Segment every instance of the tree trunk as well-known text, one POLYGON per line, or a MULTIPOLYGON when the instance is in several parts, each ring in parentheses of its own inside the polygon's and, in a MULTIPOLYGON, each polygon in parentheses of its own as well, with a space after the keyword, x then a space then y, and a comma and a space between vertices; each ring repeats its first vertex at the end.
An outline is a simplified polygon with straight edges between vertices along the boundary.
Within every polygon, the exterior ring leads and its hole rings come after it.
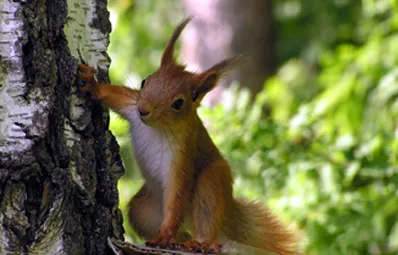
POLYGON ((97 103, 87 99, 77 91, 76 79, 77 63, 83 61, 97 68, 100 81, 107 82, 109 59, 106 53, 109 33, 111 29, 106 8, 106 0, 0 0, 0 254, 108 254, 106 237, 122 238, 123 233, 122 220, 118 205, 117 181, 124 171, 118 152, 119 148, 113 136, 108 129, 109 114, 97 103))
POLYGON ((265 78, 273 73, 276 61, 272 12, 272 0, 250 0, 246 1, 238 0, 183 0, 185 11, 187 15, 193 15, 194 18, 183 34, 183 55, 190 69, 202 71, 207 68, 225 58, 237 55, 244 54, 247 59, 246 63, 239 67, 237 71, 231 73, 211 95, 207 96, 211 105, 220 98, 220 91, 233 80, 237 80, 242 86, 249 88, 252 93, 255 94, 262 90, 265 78))

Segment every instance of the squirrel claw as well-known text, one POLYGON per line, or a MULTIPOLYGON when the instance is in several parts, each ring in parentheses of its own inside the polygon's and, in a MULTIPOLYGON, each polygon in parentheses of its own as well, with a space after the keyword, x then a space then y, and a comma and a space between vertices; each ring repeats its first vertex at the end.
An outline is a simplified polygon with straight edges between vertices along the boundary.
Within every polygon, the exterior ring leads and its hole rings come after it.
POLYGON ((195 240, 191 241, 187 241, 182 244, 178 245, 177 244, 177 249, 185 252, 200 253, 207 254, 212 253, 212 254, 221 252, 221 248, 222 246, 218 244, 213 244, 209 246, 207 243, 201 243, 195 240))
POLYGON ((95 80, 93 74, 89 74, 81 73, 79 75, 80 80, 85 81, 87 83, 91 83, 95 82, 95 80))
POLYGON ((91 74, 95 73, 95 69, 93 67, 83 64, 78 64, 78 68, 80 72, 81 71, 83 73, 87 74, 91 74))
POLYGON ((169 249, 173 249, 175 248, 175 244, 173 238, 159 234, 158 236, 153 239, 146 242, 145 245, 151 247, 164 248, 169 249))
POLYGON ((97 84, 97 82, 94 77, 95 70, 94 68, 83 64, 79 64, 78 66, 78 70, 82 73, 79 74, 79 79, 84 82, 85 82, 85 85, 79 88, 79 90, 85 92, 89 92, 93 94, 95 91, 95 87, 97 84))
POLYGON ((214 244, 210 245, 209 250, 210 253, 220 253, 222 249, 222 245, 218 243, 212 243, 214 244))

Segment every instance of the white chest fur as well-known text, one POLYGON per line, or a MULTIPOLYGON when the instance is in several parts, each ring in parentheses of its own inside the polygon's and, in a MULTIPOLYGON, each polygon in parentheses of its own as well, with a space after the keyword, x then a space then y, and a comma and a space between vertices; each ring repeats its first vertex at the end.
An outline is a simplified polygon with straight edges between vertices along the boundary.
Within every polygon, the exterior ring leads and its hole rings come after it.
POLYGON ((170 140, 165 133, 160 130, 154 129, 144 124, 140 118, 136 109, 129 114, 128 118, 131 124, 130 130, 131 134, 135 158, 144 176, 147 180, 147 184, 150 185, 152 189, 158 189, 162 187, 164 188, 170 166, 173 159, 173 155, 170 140))

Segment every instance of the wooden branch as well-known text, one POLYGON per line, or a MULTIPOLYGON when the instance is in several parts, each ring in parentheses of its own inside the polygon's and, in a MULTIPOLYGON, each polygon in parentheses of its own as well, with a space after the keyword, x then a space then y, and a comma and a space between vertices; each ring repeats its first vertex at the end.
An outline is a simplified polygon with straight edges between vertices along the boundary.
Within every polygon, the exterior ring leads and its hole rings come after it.
MULTIPOLYGON (((149 254, 154 255, 182 255, 203 254, 201 253, 193 253, 174 250, 170 250, 147 247, 143 245, 136 245, 125 242, 120 240, 108 238, 108 246, 111 248, 115 255, 145 255, 149 254)), ((252 255, 272 255, 274 254, 257 248, 246 245, 241 244, 233 242, 223 247, 224 251, 219 254, 230 255, 236 255, 240 254, 243 255, 247 254, 252 255)))

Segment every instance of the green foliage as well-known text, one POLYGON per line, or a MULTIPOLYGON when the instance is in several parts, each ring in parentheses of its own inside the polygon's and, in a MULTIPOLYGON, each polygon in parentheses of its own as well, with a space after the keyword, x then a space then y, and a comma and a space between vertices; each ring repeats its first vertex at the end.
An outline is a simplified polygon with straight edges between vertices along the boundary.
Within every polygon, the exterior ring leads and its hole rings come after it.
MULTIPOLYGON (((328 0, 322 1, 300 0, 275 0, 274 5, 277 24, 279 61, 281 65, 276 75, 265 82, 264 89, 252 103, 249 93, 235 85, 226 92, 226 102, 211 109, 201 108, 200 113, 213 139, 235 170, 235 194, 263 201, 277 213, 303 231, 306 251, 311 254, 398 254, 398 70, 398 0, 328 0), (264 104, 272 110, 267 118, 263 114, 264 104)), ((120 18, 112 38, 123 38, 123 30, 118 30, 121 25, 131 34, 130 43, 133 50, 113 60, 116 68, 137 72, 136 77, 144 77, 156 67, 162 49, 173 26, 180 18, 174 19, 176 9, 161 9, 151 1, 146 1, 143 8, 137 7, 145 1, 136 1, 137 5, 129 6, 135 24, 131 28, 120 18), (168 14, 171 18, 159 25, 159 34, 144 33, 151 25, 145 21, 168 14), (157 56, 147 58, 151 53, 157 56)), ((118 118, 113 118, 111 125, 118 135, 121 143, 124 162, 128 166, 133 165, 124 128, 120 129, 118 118)), ((139 187, 140 182, 123 179, 119 184, 121 195, 121 209, 125 208, 127 201, 139 187)), ((127 44, 114 45, 112 40, 111 48, 116 55, 118 48, 128 48, 127 44)), ((128 176, 135 178, 140 177, 128 167, 128 176)), ((122 77, 117 70, 114 75, 122 77)))
POLYGON ((325 0, 321 1, 305 0, 273 0, 274 3, 275 15, 278 36, 277 43, 278 52, 280 64, 292 57, 296 56, 300 56, 311 64, 316 64, 318 60, 318 55, 324 51, 337 45, 343 42, 357 43, 365 37, 363 33, 367 29, 360 29, 364 24, 357 22, 362 13, 361 1, 355 0, 325 0))
POLYGON ((140 84, 141 80, 157 69, 160 63, 160 57, 164 48, 165 44, 177 23, 181 21, 183 17, 177 0, 163 1, 154 1, 138 0, 134 1, 126 0, 109 0, 109 8, 111 12, 111 20, 114 25, 110 40, 109 53, 112 59, 111 72, 111 78, 114 83, 118 83, 127 84, 134 87, 140 84))

